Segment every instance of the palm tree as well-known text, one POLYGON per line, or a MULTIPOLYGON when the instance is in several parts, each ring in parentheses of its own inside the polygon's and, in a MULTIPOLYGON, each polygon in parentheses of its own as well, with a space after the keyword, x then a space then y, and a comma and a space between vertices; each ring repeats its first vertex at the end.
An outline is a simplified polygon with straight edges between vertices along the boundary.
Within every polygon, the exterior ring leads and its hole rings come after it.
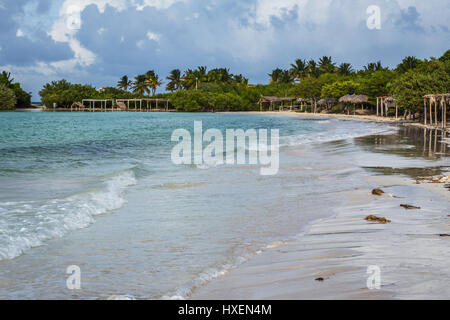
POLYGON ((318 77, 320 73, 318 67, 317 68, 317 63, 313 60, 309 60, 307 66, 307 73, 309 77, 318 77))
POLYGON ((149 93, 149 88, 147 82, 146 82, 148 78, 147 77, 146 75, 139 75, 135 77, 135 81, 133 83, 133 92, 138 94, 142 97, 145 93, 149 93))
POLYGON ((290 72, 294 80, 298 80, 300 81, 305 78, 307 71, 307 64, 305 60, 300 59, 296 59, 295 62, 295 64, 291 64, 291 67, 290 72))
POLYGON ((155 74, 149 78, 148 77, 145 81, 148 87, 151 88, 152 92, 152 96, 154 96, 156 92, 157 87, 161 86, 162 85, 162 81, 159 80, 159 76, 156 74, 155 74))
POLYGON ((169 76, 165 78, 170 81, 169 82, 166 87, 166 90, 171 91, 176 91, 180 90, 182 85, 181 72, 179 69, 175 69, 171 71, 169 76))
POLYGON ((230 74, 229 69, 223 68, 215 68, 217 69, 213 69, 207 73, 206 77, 206 81, 208 82, 219 83, 231 83, 233 80, 233 76, 234 75, 230 74))
POLYGON ((409 56, 405 58, 404 58, 402 62, 397 67, 397 71, 400 73, 404 73, 411 69, 413 69, 417 67, 421 62, 422 61, 413 56, 409 56))
POLYGON ((11 86, 14 80, 12 77, 10 72, 2 71, 2 73, 0 75, 0 83, 2 83, 9 87, 11 86))
POLYGON ((319 59, 318 63, 320 71, 324 73, 331 73, 335 72, 335 63, 333 62, 331 57, 323 56, 323 57, 319 59))
POLYGON ((125 75, 118 81, 117 86, 117 88, 121 89, 125 91, 127 91, 130 86, 131 88, 132 82, 132 81, 128 79, 128 77, 129 76, 125 75))
POLYGON ((182 78, 183 80, 183 87, 187 89, 199 88, 198 87, 198 85, 202 83, 207 81, 207 74, 206 72, 207 68, 205 67, 201 67, 201 66, 194 70, 190 69, 186 70, 182 78))
POLYGON ((353 69, 350 63, 343 63, 339 65, 338 70, 338 74, 342 76, 347 76, 352 74, 354 70, 353 69))
POLYGON ((379 71, 385 69, 382 66, 381 61, 379 61, 375 63, 368 63, 368 65, 366 66, 364 66, 364 71, 368 72, 372 72, 379 71))
POLYGON ((292 82, 291 73, 290 74, 289 70, 285 70, 278 68, 275 69, 271 72, 273 73, 268 74, 270 77, 270 83, 273 84, 284 83, 288 83, 292 82))
POLYGON ((279 83, 282 77, 283 71, 282 69, 278 68, 277 68, 273 70, 272 69, 272 73, 268 74, 270 78, 270 82, 271 84, 275 83, 279 83))

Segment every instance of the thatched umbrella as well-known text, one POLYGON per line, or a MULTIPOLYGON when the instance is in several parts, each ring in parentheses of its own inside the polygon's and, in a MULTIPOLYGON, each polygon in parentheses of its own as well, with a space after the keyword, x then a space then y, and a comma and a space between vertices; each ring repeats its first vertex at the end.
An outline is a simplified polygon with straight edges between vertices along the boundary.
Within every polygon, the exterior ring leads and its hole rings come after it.
MULTIPOLYGON (((368 102, 368 96, 364 95, 358 95, 355 94, 351 95, 347 95, 340 98, 339 101, 340 103, 349 104, 354 104, 352 105, 360 104, 364 105, 363 104, 368 102)), ((349 114, 349 110, 347 108, 347 110, 349 114)), ((355 114, 355 109, 354 112, 355 114)))
POLYGON ((324 106, 328 109, 327 110, 333 105, 336 104, 336 100, 333 98, 324 98, 322 99, 321 99, 316 103, 320 106, 324 106))
POLYGON ((385 99, 385 103, 390 107, 394 107, 395 105, 395 101, 394 97, 390 96, 386 98, 385 99))

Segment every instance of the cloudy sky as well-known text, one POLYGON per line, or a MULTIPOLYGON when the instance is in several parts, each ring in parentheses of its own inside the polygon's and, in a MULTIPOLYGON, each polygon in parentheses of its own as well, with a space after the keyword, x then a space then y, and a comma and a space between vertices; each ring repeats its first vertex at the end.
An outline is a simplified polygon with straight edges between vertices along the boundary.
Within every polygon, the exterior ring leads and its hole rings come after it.
POLYGON ((450 0, 183 0, 0 0, 0 70, 9 70, 26 90, 33 92, 33 101, 39 101, 38 91, 46 82, 63 78, 73 82, 89 83, 97 87, 115 85, 121 76, 126 74, 131 78, 152 68, 164 79, 170 70, 176 68, 184 69, 203 65, 209 68, 228 67, 232 73, 242 73, 254 83, 268 83, 268 72, 277 67, 287 68, 297 58, 308 59, 330 54, 337 62, 351 62, 357 69, 369 62, 381 60, 384 65, 395 66, 404 56, 411 55, 421 58, 438 57, 450 48, 450 0), (380 7, 381 29, 368 29, 367 20, 373 14, 366 11, 371 5, 380 7))

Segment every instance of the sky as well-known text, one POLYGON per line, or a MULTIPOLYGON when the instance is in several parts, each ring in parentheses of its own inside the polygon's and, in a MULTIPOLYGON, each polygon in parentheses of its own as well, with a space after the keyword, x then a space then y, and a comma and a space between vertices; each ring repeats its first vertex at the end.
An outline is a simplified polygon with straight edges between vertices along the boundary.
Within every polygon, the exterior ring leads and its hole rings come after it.
POLYGON ((440 57, 450 46, 450 0, 192 0, 0 0, 0 70, 8 70, 26 91, 33 92, 32 101, 40 101, 38 93, 45 83, 63 78, 73 83, 86 83, 98 87, 115 86, 122 75, 132 78, 153 69, 164 79, 173 68, 184 70, 200 66, 229 68, 231 73, 245 75, 253 83, 268 83, 271 70, 278 67, 287 69, 297 59, 317 59, 322 56, 332 56, 337 63, 348 62, 356 68, 381 60, 384 66, 395 67, 406 56, 415 56, 419 58, 440 57))

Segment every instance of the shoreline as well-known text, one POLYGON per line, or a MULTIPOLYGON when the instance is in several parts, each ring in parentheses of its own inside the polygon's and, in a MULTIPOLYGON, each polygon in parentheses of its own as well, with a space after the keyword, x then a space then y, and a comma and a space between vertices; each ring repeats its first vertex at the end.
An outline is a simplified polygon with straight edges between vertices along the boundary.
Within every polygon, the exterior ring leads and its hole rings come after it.
MULTIPOLYGON (((381 175, 372 173, 363 179, 373 188, 381 187, 386 193, 381 197, 370 195, 371 188, 354 190, 343 194, 344 203, 336 208, 331 217, 312 222, 304 233, 295 239, 265 251, 221 276, 195 289, 188 299, 198 300, 207 299, 219 300, 228 299, 286 299, 290 300, 301 299, 449 299, 450 289, 441 280, 449 277, 450 262, 442 258, 448 247, 448 238, 439 234, 449 234, 448 213, 450 209, 450 194, 442 184, 422 183, 418 184, 410 177, 395 174, 381 175), (379 266, 381 271, 381 288, 377 290, 369 290, 366 285, 368 276, 367 268, 372 265, 379 266), (372 214, 392 220, 392 223, 384 224, 370 223, 363 218, 372 214), (421 210, 406 210, 399 206, 404 203, 420 206, 421 210)), ((363 121, 376 119, 367 119, 355 118, 363 121)), ((286 114, 297 115, 297 113, 285 112, 286 114)), ((304 114, 311 117, 316 114, 304 114)), ((450 174, 447 167, 446 175, 450 174)), ((382 121, 391 123, 395 121, 382 121)))
MULTIPOLYGON (((394 124, 399 125, 416 127, 418 128, 435 129, 440 131, 444 131, 442 127, 440 126, 435 126, 425 125, 422 123, 412 120, 407 120, 399 118, 398 119, 391 117, 381 117, 374 115, 354 115, 338 114, 316 113, 285 111, 245 111, 243 112, 217 112, 217 113, 258 114, 286 115, 292 116, 317 117, 325 117, 338 118, 344 120, 366 121, 384 123, 394 124)), ((446 131, 450 131, 448 127, 444 130, 446 131)))

